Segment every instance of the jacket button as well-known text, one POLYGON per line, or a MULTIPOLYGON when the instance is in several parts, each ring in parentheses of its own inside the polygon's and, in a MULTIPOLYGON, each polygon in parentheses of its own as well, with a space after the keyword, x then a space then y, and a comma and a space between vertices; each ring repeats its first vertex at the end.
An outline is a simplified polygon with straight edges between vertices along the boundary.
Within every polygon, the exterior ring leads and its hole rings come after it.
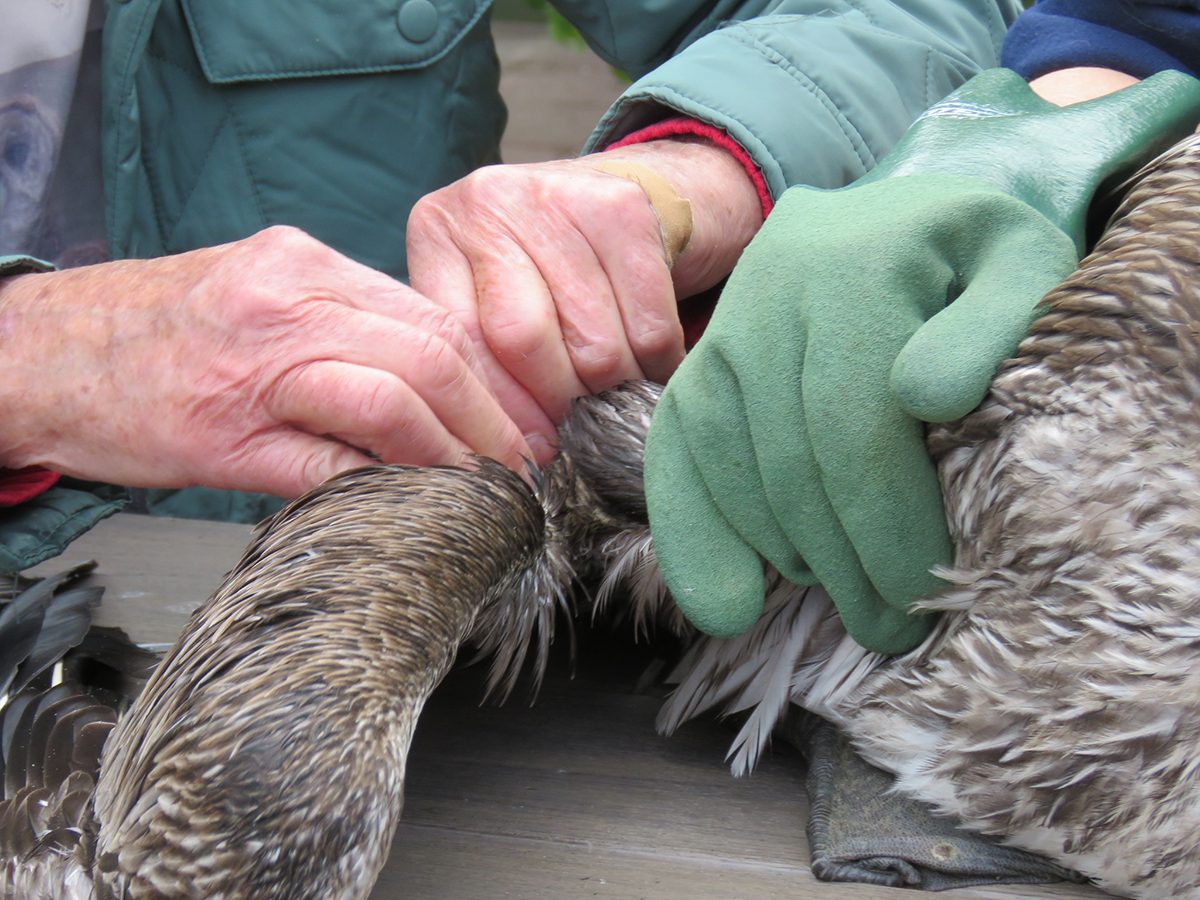
POLYGON ((397 17, 398 29, 403 36, 414 43, 422 43, 430 39, 436 32, 439 17, 437 7, 429 0, 406 0, 400 6, 397 17))

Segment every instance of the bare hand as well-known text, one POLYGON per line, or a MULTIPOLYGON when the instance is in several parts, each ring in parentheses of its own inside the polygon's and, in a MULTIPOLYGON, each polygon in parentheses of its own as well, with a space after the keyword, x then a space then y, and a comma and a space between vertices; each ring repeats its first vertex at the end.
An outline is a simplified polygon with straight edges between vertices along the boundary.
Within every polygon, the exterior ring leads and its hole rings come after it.
POLYGON ((209 486, 296 495, 342 470, 377 460, 418 464, 462 464, 470 452, 493 457, 518 470, 529 449, 480 378, 466 331, 443 309, 389 277, 350 260, 295 229, 271 228, 243 241, 156 260, 119 262, 55 273, 19 276, 0 283, 0 331, 5 345, 0 364, 5 422, 0 428, 0 464, 12 467, 39 464, 79 477, 145 487, 209 486))
POLYGON ((600 159, 623 158, 657 170, 693 205, 693 239, 671 271, 659 222, 642 188, 632 181, 593 169, 593 158, 485 168, 419 201, 408 222, 408 258, 413 287, 452 310, 466 326, 494 392, 525 434, 551 435, 575 396, 602 390, 624 380, 642 378, 665 381, 683 358, 684 344, 676 300, 709 287, 727 274, 762 219, 756 193, 740 164, 722 149, 689 140, 665 140, 601 154, 600 159))

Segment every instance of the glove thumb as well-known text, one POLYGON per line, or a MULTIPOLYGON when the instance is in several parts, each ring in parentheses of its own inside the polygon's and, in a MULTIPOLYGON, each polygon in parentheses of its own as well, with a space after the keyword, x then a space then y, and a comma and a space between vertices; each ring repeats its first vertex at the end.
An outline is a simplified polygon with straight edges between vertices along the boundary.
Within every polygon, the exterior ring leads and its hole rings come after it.
POLYGON ((961 294, 917 329, 894 360, 890 375, 891 390, 904 410, 915 418, 930 422, 949 422, 969 414, 984 398, 999 364, 1013 355, 1037 314, 1039 301, 1073 271, 1077 260, 1072 240, 1040 215, 1038 224, 1018 235, 1001 228, 988 239, 990 245, 974 256, 975 270, 961 294))

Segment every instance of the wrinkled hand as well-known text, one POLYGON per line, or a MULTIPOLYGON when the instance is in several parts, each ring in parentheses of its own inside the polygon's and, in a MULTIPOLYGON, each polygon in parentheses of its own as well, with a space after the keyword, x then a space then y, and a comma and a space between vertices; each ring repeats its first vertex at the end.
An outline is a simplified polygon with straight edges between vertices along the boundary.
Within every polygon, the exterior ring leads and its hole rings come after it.
POLYGON ((0 359, 0 384, 6 421, 0 429, 0 460, 10 468, 38 463, 75 476, 136 486, 173 487, 197 484, 294 496, 344 469, 381 460, 419 464, 459 464, 471 452, 493 457, 519 470, 529 449, 476 373, 470 342, 461 326, 442 309, 395 280, 352 261, 293 228, 273 228, 240 242, 155 260, 118 262, 62 272, 19 276, 0 283, 0 331, 11 336, 0 359))
MULTIPOLYGON (((684 346, 676 299, 707 288, 726 275, 761 219, 756 194, 742 167, 722 149, 688 141, 659 141, 576 160, 484 168, 417 203, 408 223, 408 256, 412 287, 453 311, 467 328, 494 392, 525 434, 553 435, 573 397, 605 389, 627 379, 666 380, 683 357, 684 346), (691 242, 672 273, 661 226, 644 190, 634 181, 595 169, 596 160, 625 159, 654 169, 691 203, 696 216, 691 242)), ((534 447, 543 461, 550 449, 534 447)))
POLYGON ((952 558, 935 471, 925 451, 922 419, 949 420, 969 412, 983 396, 997 365, 1017 347, 1042 296, 1071 271, 1083 246, 1086 212, 1099 184, 1136 166, 1189 131, 1200 114, 1200 82, 1169 72, 1104 99, 1062 110, 1040 101, 1014 73, 997 70, 979 76, 925 115, 877 169, 848 189, 826 193, 798 187, 786 193, 732 275, 707 331, 667 386, 652 423, 646 447, 646 493, 656 552, 668 584, 684 612, 704 631, 733 635, 752 624, 762 609, 762 557, 795 583, 823 583, 853 638, 869 648, 895 654, 916 645, 932 623, 907 612, 912 601, 942 586, 929 569, 952 558))

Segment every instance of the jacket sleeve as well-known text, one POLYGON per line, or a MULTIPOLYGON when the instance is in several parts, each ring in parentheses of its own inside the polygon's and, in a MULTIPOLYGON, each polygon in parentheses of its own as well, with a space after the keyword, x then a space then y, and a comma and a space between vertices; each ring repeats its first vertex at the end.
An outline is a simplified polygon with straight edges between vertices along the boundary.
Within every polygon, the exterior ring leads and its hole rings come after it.
MULTIPOLYGON (((744 148, 761 170, 774 197, 795 183, 830 188, 845 185, 873 167, 920 113, 982 69, 997 65, 1004 33, 1020 10, 1015 0, 755 0, 702 5, 671 36, 655 44, 645 23, 659 19, 649 8, 656 0, 608 0, 611 23, 600 42, 576 21, 597 53, 637 74, 667 56, 658 67, 641 76, 612 106, 588 141, 585 152, 599 150, 641 127, 681 114, 719 128, 744 148), (638 14, 643 26, 639 37, 624 38, 626 28, 636 34, 638 14)), ((560 0, 559 7, 574 20, 568 0, 560 0)), ((668 33, 679 16, 662 23, 668 33)), ((660 0, 657 4, 674 9, 679 4, 660 0)))
POLYGON ((1020 16, 1005 40, 1002 57, 1004 65, 1031 79, 1059 69, 1078 66, 1094 66, 1115 69, 1143 79, 1162 70, 1175 69, 1200 77, 1200 0, 1161 0, 1157 2, 1130 2, 1118 0, 1041 0, 1020 16))

